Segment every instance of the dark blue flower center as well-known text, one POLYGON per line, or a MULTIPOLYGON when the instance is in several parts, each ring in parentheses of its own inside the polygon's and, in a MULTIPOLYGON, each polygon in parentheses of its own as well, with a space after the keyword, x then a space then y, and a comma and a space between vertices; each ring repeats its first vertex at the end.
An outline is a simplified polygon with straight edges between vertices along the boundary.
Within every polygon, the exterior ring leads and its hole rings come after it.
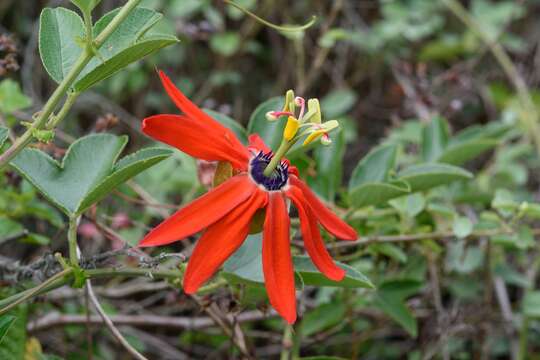
POLYGON ((273 156, 272 152, 265 153, 261 151, 250 161, 250 175, 257 184, 264 186, 266 190, 271 191, 280 190, 284 186, 285 186, 288 180, 288 164, 284 162, 281 162, 268 177, 264 175, 264 171, 271 160, 273 156))

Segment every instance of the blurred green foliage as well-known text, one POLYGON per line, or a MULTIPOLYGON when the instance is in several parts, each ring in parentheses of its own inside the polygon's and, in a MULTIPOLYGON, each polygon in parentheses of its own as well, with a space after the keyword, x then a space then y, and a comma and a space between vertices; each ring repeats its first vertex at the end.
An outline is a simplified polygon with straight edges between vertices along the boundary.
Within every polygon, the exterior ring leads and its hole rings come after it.
MULTIPOLYGON (((299 271, 301 313, 293 340, 299 356, 335 355, 347 358, 423 358, 441 355, 459 359, 516 357, 515 348, 526 338, 524 351, 531 359, 540 354, 538 269, 540 204, 538 174, 540 160, 519 121, 523 110, 509 81, 489 53, 489 46, 438 1, 410 0, 372 2, 348 0, 332 2, 237 1, 241 5, 277 23, 301 22, 312 14, 320 16, 317 26, 295 36, 282 36, 257 24, 236 9, 206 0, 144 0, 142 6, 164 14, 142 38, 130 33, 129 47, 154 34, 175 34, 182 41, 159 51, 93 86, 89 93, 99 100, 82 96, 51 144, 37 146, 58 161, 73 140, 101 130, 130 136, 130 153, 149 141, 139 133, 139 120, 147 115, 177 111, 161 90, 155 69, 164 69, 184 92, 245 141, 247 133, 260 133, 275 150, 285 123, 267 123, 264 113, 281 108, 283 90, 291 88, 307 96, 319 97, 325 119, 338 119, 343 127, 333 134, 331 148, 295 149, 290 158, 313 189, 358 230, 365 242, 347 246, 327 238, 334 256, 363 284, 347 288, 322 286, 312 271, 299 271), (116 114, 121 122, 96 121, 107 113, 116 114)), ((205 191, 204 166, 175 149, 172 156, 123 184, 87 212, 80 235, 82 251, 93 255, 119 246, 118 241, 104 235, 95 223, 111 229, 132 246, 167 214, 205 191)), ((28 182, 10 170, 0 176, 0 253, 27 263, 47 251, 65 250, 65 218, 28 182)), ((9 31, 17 38, 22 70, 0 81, 0 116, 12 133, 19 133, 54 87, 45 70, 29 54, 37 55, 36 41, 31 39, 43 5, 29 10, 20 2, 8 0, 0 6, 0 32, 9 31)), ((537 2, 470 0, 467 9, 493 41, 502 45, 525 77, 537 107, 540 103, 535 27, 540 10, 537 2)), ((268 307, 257 262, 258 248, 248 241, 219 274, 231 283, 207 297, 229 315, 268 307)), ((230 350, 230 339, 215 328, 181 331, 154 328, 151 332, 194 358, 209 356, 238 358, 237 350, 230 350)), ((275 358, 280 351, 283 324, 275 318, 241 324, 258 358, 275 358)), ((200 317, 199 309, 181 295, 161 290, 147 303, 152 312, 173 316, 200 317)), ((68 314, 82 314, 85 308, 72 298, 59 303, 31 305, 31 319, 52 310, 68 314)), ((142 311, 144 297, 106 298, 110 313, 142 311)), ((79 325, 51 329, 62 344, 74 343, 79 349, 88 346, 79 325)), ((81 350, 64 349, 38 333, 43 351, 74 359, 83 356, 81 350)), ((110 342, 96 336, 93 349, 97 357, 114 360, 120 352, 110 342)), ((120 1, 104 0, 95 7, 95 20, 119 5, 120 1)), ((128 337, 135 347, 159 358, 159 352, 136 336, 128 337)), ((27 315, 16 314, 17 320, 7 334, 11 336, 27 315)), ((61 77, 55 66, 45 57, 45 69, 61 77)), ((7 129, 0 130, 0 143, 10 143, 7 129)), ((184 251, 184 243, 170 245, 170 252, 184 251)), ((113 280, 102 284, 103 290, 119 285, 113 280)), ((303 260, 301 247, 293 247, 297 259, 303 260)), ((116 48, 104 61, 121 53, 116 48)), ((107 62, 94 61, 94 70, 107 62)))

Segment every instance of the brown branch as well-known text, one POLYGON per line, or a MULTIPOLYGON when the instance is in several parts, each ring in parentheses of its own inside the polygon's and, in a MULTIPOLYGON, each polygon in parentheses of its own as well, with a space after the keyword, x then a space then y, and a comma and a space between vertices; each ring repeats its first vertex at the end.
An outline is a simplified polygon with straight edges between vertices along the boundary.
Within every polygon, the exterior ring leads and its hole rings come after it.
MULTIPOLYGON (((215 326, 215 321, 209 317, 182 317, 151 315, 113 315, 109 318, 117 325, 129 325, 139 327, 147 327, 151 328, 160 327, 174 329, 197 330, 215 326)), ((56 312, 51 312, 46 315, 29 323, 27 329, 32 333, 49 329, 56 326, 75 325, 83 325, 87 323, 86 315, 63 314, 56 312)), ((243 312, 237 315, 235 319, 236 323, 241 323, 261 320, 277 316, 276 312, 272 310, 265 313, 257 310, 243 312)), ((93 325, 99 325, 103 324, 103 319, 97 315, 91 315, 88 322, 93 325)), ((227 320, 232 322, 234 318, 230 315, 226 315, 227 320)))
POLYGON ((253 357, 250 353, 245 337, 240 327, 238 326, 239 322, 234 316, 223 314, 217 306, 216 304, 205 304, 197 295, 192 295, 191 297, 209 316, 215 324, 222 328, 223 332, 228 336, 244 356, 248 359, 253 359, 253 357))
MULTIPOLYGON (((352 241, 342 241, 326 245, 328 249, 335 249, 368 245, 373 243, 388 242, 406 242, 426 240, 442 240, 456 237, 454 233, 450 231, 444 232, 437 232, 413 234, 402 235, 368 236, 352 241)), ((488 237, 498 235, 510 235, 516 232, 512 229, 502 229, 485 230, 481 230, 475 231, 468 235, 466 238, 488 237)), ((530 230, 534 236, 540 235, 540 228, 535 228, 530 230)))

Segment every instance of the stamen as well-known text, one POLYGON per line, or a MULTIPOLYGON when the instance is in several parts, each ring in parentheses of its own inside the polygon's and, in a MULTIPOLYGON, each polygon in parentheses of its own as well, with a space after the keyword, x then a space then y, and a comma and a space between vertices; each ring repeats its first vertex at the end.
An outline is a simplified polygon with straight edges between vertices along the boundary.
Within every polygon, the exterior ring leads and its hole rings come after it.
POLYGON ((289 116, 287 122, 286 126, 284 130, 283 137, 288 141, 289 141, 295 136, 298 131, 299 125, 299 121, 295 118, 293 116, 289 116))

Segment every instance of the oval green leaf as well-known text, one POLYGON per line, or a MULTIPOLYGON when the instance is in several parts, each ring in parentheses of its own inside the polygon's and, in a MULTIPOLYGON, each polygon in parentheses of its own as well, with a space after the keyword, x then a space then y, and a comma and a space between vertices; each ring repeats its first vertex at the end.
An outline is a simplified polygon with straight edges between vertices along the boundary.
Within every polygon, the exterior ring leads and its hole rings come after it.
POLYGON ((280 111, 283 107, 284 97, 274 97, 260 104, 251 115, 250 118, 247 129, 249 134, 257 133, 271 149, 277 149, 281 142, 284 128, 286 123, 285 118, 281 118, 275 121, 268 121, 266 118, 266 113, 270 111, 280 111))
POLYGON ((389 144, 385 145, 380 145, 368 153, 357 165, 352 174, 349 184, 349 190, 351 191, 360 185, 368 183, 376 183, 385 182, 388 178, 389 173, 393 168, 395 164, 398 148, 396 144, 389 144))
POLYGON ((402 171, 398 174, 398 179, 407 182, 410 186, 412 192, 427 190, 436 186, 448 184, 455 181, 472 179, 473 175, 465 169, 451 165, 434 163, 432 164, 422 164, 410 166, 402 171))
POLYGON ((92 134, 79 139, 71 144, 61 164, 43 152, 35 149, 24 149, 10 164, 39 190, 42 194, 69 216, 79 213, 110 191, 116 186, 170 155, 170 151, 161 149, 147 149, 134 154, 123 159, 115 165, 116 160, 127 142, 127 136, 120 137, 110 134, 92 134))
POLYGON ((405 182, 399 182, 385 183, 379 182, 377 183, 365 183, 350 190, 349 191, 349 199, 352 206, 358 208, 366 206, 383 204, 388 200, 410 193, 410 186, 405 182))

